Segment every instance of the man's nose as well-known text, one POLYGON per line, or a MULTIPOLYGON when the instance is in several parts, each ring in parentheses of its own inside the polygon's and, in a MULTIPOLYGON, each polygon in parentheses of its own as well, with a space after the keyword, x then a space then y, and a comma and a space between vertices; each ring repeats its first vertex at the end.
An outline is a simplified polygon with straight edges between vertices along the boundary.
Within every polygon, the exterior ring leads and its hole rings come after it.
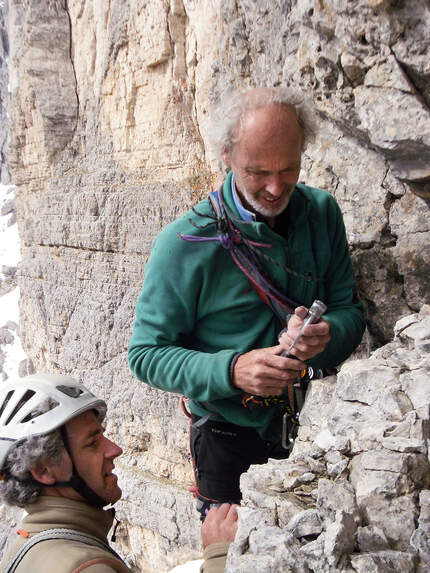
POLYGON ((105 455, 106 458, 115 458, 121 455, 123 452, 122 448, 107 438, 105 438, 106 442, 105 455))
POLYGON ((268 193, 274 197, 279 197, 282 193, 284 188, 284 184, 280 175, 278 174, 272 174, 266 178, 266 183, 265 187, 268 193))

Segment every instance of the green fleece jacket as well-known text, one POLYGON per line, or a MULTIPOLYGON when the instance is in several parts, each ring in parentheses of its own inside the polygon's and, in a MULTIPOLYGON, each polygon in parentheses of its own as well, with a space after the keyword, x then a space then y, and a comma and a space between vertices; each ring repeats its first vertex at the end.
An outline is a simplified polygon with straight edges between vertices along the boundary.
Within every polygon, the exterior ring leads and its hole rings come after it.
MULTIPOLYGON (((128 354, 129 364, 136 377, 152 386, 190 398, 190 410, 201 417, 208 412, 204 404, 209 402, 213 418, 256 429, 264 439, 279 441, 281 423, 279 409, 275 407, 256 409, 244 408, 241 402, 243 393, 232 385, 229 374, 229 364, 236 354, 277 344, 280 322, 262 301, 246 277, 235 264, 229 252, 219 242, 191 243, 178 238, 178 234, 212 237, 217 236, 213 225, 202 229, 195 227, 207 224, 210 219, 190 211, 166 227, 156 239, 146 268, 142 291, 136 306, 136 318, 128 354)), ((325 278, 323 282, 307 281, 264 259, 262 261, 266 271, 289 298, 309 307, 316 298, 326 303, 328 309, 324 317, 330 324, 331 339, 325 350, 307 363, 315 367, 333 367, 345 360, 360 342, 364 328, 363 309, 357 295, 341 212, 334 198, 327 192, 299 184, 295 188, 286 211, 280 216, 283 226, 281 233, 273 231, 265 222, 239 223, 240 230, 250 239, 271 245, 265 252, 278 262, 305 276, 325 278)), ((231 173, 223 185, 224 200, 235 217, 239 217, 231 192, 231 173)), ((195 209, 202 215, 213 215, 209 200, 203 200, 195 209)))

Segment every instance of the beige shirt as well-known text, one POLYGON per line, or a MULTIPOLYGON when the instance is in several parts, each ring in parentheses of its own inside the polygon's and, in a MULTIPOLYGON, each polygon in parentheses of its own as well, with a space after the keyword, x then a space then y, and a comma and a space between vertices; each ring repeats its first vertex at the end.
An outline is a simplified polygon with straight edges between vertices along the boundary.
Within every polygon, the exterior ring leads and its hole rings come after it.
POLYGON ((223 573, 225 569, 226 560, 228 549, 231 543, 223 542, 214 543, 205 548, 203 556, 205 560, 200 569, 200 573, 223 573))
MULTIPOLYGON (((90 573, 131 573, 130 569, 120 560, 107 550, 75 541, 59 539, 40 542, 28 551, 16 569, 16 573, 90 573)), ((40 496, 37 501, 25 508, 28 514, 23 520, 18 531, 28 532, 29 536, 53 528, 63 528, 72 529, 95 536, 102 541, 107 544, 107 535, 113 523, 113 510, 98 509, 86 503, 61 497, 40 496)), ((15 542, 11 544, 0 566, 0 572, 11 561, 20 547, 25 543, 28 538, 18 534, 15 542)))

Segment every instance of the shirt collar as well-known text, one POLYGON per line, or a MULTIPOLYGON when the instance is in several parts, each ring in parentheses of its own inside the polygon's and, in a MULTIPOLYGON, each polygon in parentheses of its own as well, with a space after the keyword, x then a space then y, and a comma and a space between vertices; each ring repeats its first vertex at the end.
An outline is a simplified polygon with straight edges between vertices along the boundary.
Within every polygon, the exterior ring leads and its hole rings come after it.
POLYGON ((246 209, 242 204, 240 199, 236 191, 234 179, 234 174, 232 174, 231 181, 231 190, 233 199, 239 215, 242 220, 250 222, 257 220, 255 214, 246 209))

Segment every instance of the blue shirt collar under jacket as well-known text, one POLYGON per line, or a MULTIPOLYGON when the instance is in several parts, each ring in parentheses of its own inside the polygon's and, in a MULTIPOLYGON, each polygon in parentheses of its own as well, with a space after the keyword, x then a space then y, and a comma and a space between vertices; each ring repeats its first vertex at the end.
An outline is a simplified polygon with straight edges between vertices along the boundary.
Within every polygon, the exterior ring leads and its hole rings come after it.
POLYGON ((232 174, 231 181, 231 187, 232 195, 235 205, 242 220, 250 222, 256 220, 256 215, 244 208, 236 192, 234 178, 234 174, 232 174))

